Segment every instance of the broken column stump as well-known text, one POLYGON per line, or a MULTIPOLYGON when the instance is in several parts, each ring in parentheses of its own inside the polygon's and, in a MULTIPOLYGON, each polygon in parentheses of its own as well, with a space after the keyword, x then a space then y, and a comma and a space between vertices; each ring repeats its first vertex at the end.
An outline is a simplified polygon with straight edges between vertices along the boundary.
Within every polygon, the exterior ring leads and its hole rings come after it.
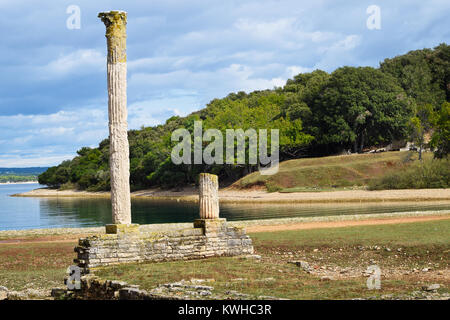
POLYGON ((199 211, 200 219, 219 219, 219 207, 218 184, 218 176, 216 175, 205 173, 201 173, 199 176, 199 211))

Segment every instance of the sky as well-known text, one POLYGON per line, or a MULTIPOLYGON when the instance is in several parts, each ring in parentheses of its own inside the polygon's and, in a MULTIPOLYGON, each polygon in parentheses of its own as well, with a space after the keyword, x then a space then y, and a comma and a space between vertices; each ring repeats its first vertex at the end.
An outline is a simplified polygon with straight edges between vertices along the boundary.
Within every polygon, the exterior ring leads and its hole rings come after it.
POLYGON ((432 48, 443 42, 450 43, 450 0, 351 1, 333 0, 250 0, 164 1, 42 0, 38 1, 0 0, 1 19, 0 64, 0 167, 52 166, 73 157, 82 146, 96 147, 108 134, 105 25, 97 18, 98 11, 123 10, 128 12, 127 39, 128 74, 128 120, 130 129, 160 124, 173 115, 183 116, 202 108, 212 99, 224 97, 232 92, 268 89, 284 85, 285 81, 299 73, 320 69, 330 72, 345 65, 378 67, 382 60, 417 49, 432 48), (375 4, 380 10, 379 20, 373 17, 374 12, 366 9, 375 4), (79 26, 73 14, 70 5, 79 8, 79 26))

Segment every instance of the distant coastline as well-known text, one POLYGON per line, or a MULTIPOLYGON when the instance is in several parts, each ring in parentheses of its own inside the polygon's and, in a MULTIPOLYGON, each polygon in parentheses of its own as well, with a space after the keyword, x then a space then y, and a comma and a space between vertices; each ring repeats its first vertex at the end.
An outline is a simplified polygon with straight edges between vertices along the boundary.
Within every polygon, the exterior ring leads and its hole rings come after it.
POLYGON ((25 181, 21 182, 0 182, 0 185, 7 185, 24 184, 36 184, 39 182, 37 181, 25 181))

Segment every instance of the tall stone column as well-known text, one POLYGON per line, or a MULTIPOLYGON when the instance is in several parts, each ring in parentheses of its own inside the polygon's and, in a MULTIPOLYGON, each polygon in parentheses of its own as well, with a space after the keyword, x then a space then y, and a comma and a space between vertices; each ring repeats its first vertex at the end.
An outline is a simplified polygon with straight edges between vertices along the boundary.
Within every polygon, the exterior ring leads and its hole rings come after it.
POLYGON ((199 203, 200 219, 219 219, 219 208, 218 185, 218 176, 216 175, 205 173, 201 173, 199 177, 199 203))
POLYGON ((131 224, 131 207, 129 177, 129 145, 127 135, 127 78, 126 35, 127 13, 122 11, 112 11, 108 12, 102 12, 97 15, 104 23, 106 27, 107 51, 108 110, 109 118, 110 152, 110 175, 111 187, 112 219, 114 225, 131 224))

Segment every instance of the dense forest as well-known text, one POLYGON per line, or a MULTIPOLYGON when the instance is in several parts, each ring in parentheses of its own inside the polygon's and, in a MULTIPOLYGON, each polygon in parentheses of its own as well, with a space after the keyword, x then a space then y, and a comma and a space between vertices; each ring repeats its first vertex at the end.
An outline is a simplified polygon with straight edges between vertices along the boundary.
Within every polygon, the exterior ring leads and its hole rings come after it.
MULTIPOLYGON (((178 143, 171 140, 171 134, 175 129, 184 128, 193 133, 194 121, 203 120, 203 130, 214 128, 221 130, 225 137, 225 129, 280 129, 280 161, 289 159, 337 154, 346 150, 361 152, 372 147, 386 146, 396 140, 405 139, 413 141, 421 149, 427 147, 435 149, 435 157, 446 157, 450 148, 450 46, 442 44, 432 49, 417 50, 382 62, 379 68, 365 67, 342 67, 331 73, 319 70, 300 74, 288 80, 284 86, 262 91, 230 93, 226 98, 212 100, 206 107, 185 117, 174 116, 161 125, 129 131, 130 155, 130 181, 133 190, 157 186, 169 188, 195 183, 199 172, 211 172, 219 175, 222 182, 232 182, 249 173, 258 169, 257 165, 239 164, 186 164, 176 165, 172 163, 170 154, 173 147, 178 143), (424 136, 428 134, 433 135, 429 143, 424 136)), ((39 176, 39 182, 53 187, 79 188, 93 191, 109 189, 109 139, 104 139, 97 148, 83 148, 77 151, 78 156, 49 169, 39 176)))

